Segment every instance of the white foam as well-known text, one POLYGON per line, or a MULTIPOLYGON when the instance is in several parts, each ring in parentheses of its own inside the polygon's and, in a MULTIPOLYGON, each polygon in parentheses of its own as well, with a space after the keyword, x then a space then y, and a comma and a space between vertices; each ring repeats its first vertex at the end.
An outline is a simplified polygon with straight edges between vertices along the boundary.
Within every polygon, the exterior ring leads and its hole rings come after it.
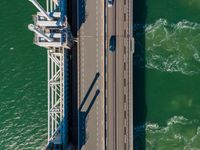
POLYGON ((178 145, 183 147, 183 149, 188 150, 193 150, 191 149, 198 150, 198 148, 200 148, 197 141, 199 140, 200 136, 200 130, 199 121, 197 120, 190 120, 183 116, 173 116, 171 119, 170 117, 166 124, 166 126, 161 126, 157 123, 150 122, 146 123, 146 141, 148 146, 147 149, 151 147, 156 147, 154 148, 160 149, 166 147, 171 143, 173 146, 173 142, 176 146, 178 145), (195 128, 196 132, 193 132, 195 128), (188 132, 190 132, 189 134, 188 136, 188 132))
POLYGON ((199 42, 200 36, 200 24, 194 22, 186 21, 188 20, 183 20, 175 24, 169 23, 166 19, 160 18, 156 22, 152 24, 144 25, 140 24, 134 25, 134 30, 136 38, 136 43, 141 48, 140 53, 141 56, 134 59, 135 64, 142 68, 144 66, 151 69, 155 69, 164 72, 179 72, 186 75, 194 75, 200 73, 200 64, 198 64, 200 61, 200 46, 199 42), (142 44, 140 40, 137 40, 137 36, 140 37, 145 36, 145 49, 142 44), (143 51, 145 51, 145 61, 142 57, 144 56, 143 51), (141 62, 142 58, 144 60, 142 64, 141 62), (145 30, 145 34, 143 31, 141 30, 145 30))
POLYGON ((168 126, 175 124, 180 124, 184 125, 189 123, 187 118, 186 118, 182 116, 175 116, 171 118, 170 118, 167 123, 168 126))

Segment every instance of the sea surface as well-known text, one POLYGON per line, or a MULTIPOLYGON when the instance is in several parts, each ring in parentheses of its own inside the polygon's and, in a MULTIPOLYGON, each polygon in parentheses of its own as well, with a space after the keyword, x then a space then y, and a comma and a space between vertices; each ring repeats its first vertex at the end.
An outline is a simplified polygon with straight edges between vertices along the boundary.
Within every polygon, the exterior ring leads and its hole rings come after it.
POLYGON ((136 89, 134 93, 135 95, 134 103, 136 108, 134 112, 134 131, 137 138, 135 149, 158 150, 200 150, 200 0, 135 0, 134 5, 134 33, 136 44, 136 52, 134 56, 135 77, 134 80, 136 89))
MULTIPOLYGON (((138 87, 136 96, 140 99, 134 99, 137 107, 134 118, 135 125, 134 130, 140 139, 138 149, 157 150, 200 150, 200 0, 135 0, 138 5, 136 10, 134 24, 134 34, 136 41, 136 52, 134 57, 135 77, 138 81, 134 81, 138 87)), ((43 149, 47 142, 47 69, 46 50, 38 47, 32 44, 33 34, 27 29, 27 25, 32 22, 31 15, 37 11, 28 0, 19 0, 5 1, 1 0, 1 5, 0 22, 0 121, 0 150, 39 150, 43 149)))
MULTIPOLYGON (((0 16, 0 150, 41 150, 47 143, 47 67, 46 50, 37 46, 33 45, 33 33, 30 32, 27 27, 29 23, 32 23, 32 15, 37 11, 28 0, 1 0, 0 5, 1 9, 0 16)), ((41 3, 43 0, 39 0, 41 3)))

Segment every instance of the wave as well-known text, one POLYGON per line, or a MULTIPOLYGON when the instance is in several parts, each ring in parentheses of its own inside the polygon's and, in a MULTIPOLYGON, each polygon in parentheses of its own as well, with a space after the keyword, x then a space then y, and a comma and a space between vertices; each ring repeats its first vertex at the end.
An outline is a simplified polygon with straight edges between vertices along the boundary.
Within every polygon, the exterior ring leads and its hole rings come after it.
MULTIPOLYGON (((182 116, 174 116, 167 121, 166 126, 161 126, 157 123, 147 122, 145 125, 145 131, 146 148, 147 150, 156 149, 169 150, 167 149, 180 150, 200 150, 200 142, 199 144, 200 136, 200 128, 199 124, 200 122, 197 120, 190 120, 182 116)), ((135 133, 139 132, 141 133, 141 129, 142 128, 138 127, 133 129, 135 133), (138 131, 139 128, 140 130, 138 131)), ((140 136, 143 134, 138 134, 136 135, 133 136, 140 136)))
POLYGON ((200 35, 200 24, 192 22, 185 20, 183 20, 175 24, 170 23, 165 19, 158 19, 155 23, 151 24, 144 25, 140 24, 134 24, 134 35, 136 43, 136 52, 134 58, 134 65, 141 67, 145 67, 151 69, 155 69, 164 72, 179 72, 186 75, 192 75, 200 73, 200 41, 199 43, 200 35))

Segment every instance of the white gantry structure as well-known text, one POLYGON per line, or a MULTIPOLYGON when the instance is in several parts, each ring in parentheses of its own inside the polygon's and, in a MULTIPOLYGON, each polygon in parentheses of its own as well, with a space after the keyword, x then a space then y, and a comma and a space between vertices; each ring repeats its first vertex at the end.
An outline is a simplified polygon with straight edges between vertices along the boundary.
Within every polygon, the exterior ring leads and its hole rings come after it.
POLYGON ((67 141, 67 132, 68 118, 67 113, 68 91, 68 84, 67 86, 68 80, 68 65, 67 61, 68 61, 67 49, 70 49, 70 45, 72 44, 73 39, 68 25, 66 16, 67 12, 66 7, 66 0, 46 0, 46 10, 35 0, 29 0, 39 11, 33 17, 34 24, 29 24, 28 28, 35 33, 34 36, 34 43, 39 46, 47 48, 48 74, 48 147, 55 149, 65 149, 67 141))

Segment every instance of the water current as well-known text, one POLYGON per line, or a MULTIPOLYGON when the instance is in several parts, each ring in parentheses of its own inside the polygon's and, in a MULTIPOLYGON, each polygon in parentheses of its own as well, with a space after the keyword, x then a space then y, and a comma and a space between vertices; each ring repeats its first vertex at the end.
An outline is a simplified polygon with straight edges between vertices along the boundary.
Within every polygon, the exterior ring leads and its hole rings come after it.
POLYGON ((139 93, 144 95, 142 96, 136 93, 135 100, 135 105, 139 107, 135 111, 135 125, 134 129, 136 137, 140 137, 140 140, 137 140, 136 145, 136 149, 159 150, 200 150, 200 40, 200 0, 172 0, 174 1, 160 0, 136 0, 134 8, 135 8, 134 34, 136 42, 136 52, 134 58, 134 65, 136 73, 136 79, 140 81, 135 81, 137 85, 135 88, 139 87, 140 90, 135 90, 139 93))

